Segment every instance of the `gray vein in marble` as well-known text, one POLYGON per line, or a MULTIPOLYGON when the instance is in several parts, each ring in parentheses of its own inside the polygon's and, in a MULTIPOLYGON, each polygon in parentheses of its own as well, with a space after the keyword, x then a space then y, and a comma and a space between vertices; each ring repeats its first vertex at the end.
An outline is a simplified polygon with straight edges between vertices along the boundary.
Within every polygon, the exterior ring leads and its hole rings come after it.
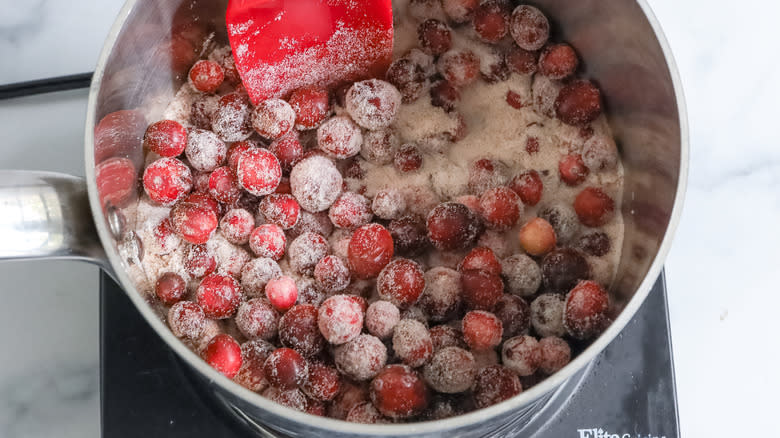
POLYGON ((47 21, 47 0, 43 0, 19 2, 14 2, 3 0, 0 3, 0 8, 3 12, 3 16, 0 19, 0 41, 5 41, 14 45, 18 45, 22 41, 44 31, 47 21))

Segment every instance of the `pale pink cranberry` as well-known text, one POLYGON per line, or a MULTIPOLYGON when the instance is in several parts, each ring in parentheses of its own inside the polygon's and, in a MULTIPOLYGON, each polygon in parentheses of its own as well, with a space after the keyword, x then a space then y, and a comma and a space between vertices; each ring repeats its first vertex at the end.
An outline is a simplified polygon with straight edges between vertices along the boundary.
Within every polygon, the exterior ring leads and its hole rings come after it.
POLYGON ((290 245, 288 249, 288 258, 290 263, 290 267, 296 272, 307 275, 312 275, 318 262, 328 254, 328 244, 326 239, 318 234, 307 232, 297 237, 290 245))
POLYGON ((541 352, 541 360, 539 368, 544 373, 549 375, 553 374, 568 364, 571 359, 571 349, 568 343, 560 337, 546 337, 539 340, 538 347, 541 352))
POLYGON ((329 210, 329 218, 336 227, 347 229, 353 229, 364 225, 370 222, 373 217, 370 201, 362 195, 352 192, 344 192, 331 206, 329 210))
POLYGON ((475 406, 480 409, 488 407, 508 399, 522 392, 523 388, 519 378, 513 371, 505 367, 498 365, 491 365, 480 369, 476 376, 473 390, 475 406))
POLYGON ((415 368, 423 365, 429 361, 433 354, 433 346, 431 338, 427 328, 421 322, 410 319, 402 319, 395 327, 392 339, 393 349, 398 357, 406 364, 415 368))
POLYGON ((300 161, 293 168, 290 175, 290 182, 292 193, 304 210, 314 213, 326 210, 338 197, 341 192, 343 180, 341 174, 331 160, 321 156, 311 156, 300 161))
POLYGON ((464 349, 468 348, 462 338, 462 334, 459 329, 449 325, 438 325, 431 328, 429 331, 432 341, 435 353, 444 348, 449 347, 458 347, 464 349))
POLYGON ((377 217, 387 220, 397 219, 403 216, 406 209, 406 202, 404 197, 400 191, 396 189, 387 189, 378 191, 372 202, 371 209, 377 217))
POLYGON ((317 130, 317 144, 320 149, 330 156, 339 159, 344 159, 352 157, 359 153, 363 140, 361 129, 349 118, 345 116, 338 116, 330 119, 323 123, 317 130))
POLYGON ((407 365, 387 365, 372 381, 369 394, 372 402, 379 412, 391 418, 399 419, 411 417, 421 413, 429 406, 430 395, 425 383, 418 373, 407 365))
POLYGON ((255 258, 246 263, 243 267, 241 273, 241 282, 244 292, 251 297, 259 297, 264 296, 265 286, 269 281, 282 275, 282 271, 277 262, 269 258, 255 258))
POLYGON ((221 66, 217 62, 206 60, 200 60, 193 65, 189 72, 188 76, 191 83, 196 90, 205 93, 214 93, 224 80, 224 72, 221 66))
POLYGON ((217 104, 217 108, 212 115, 212 131, 221 139, 226 142, 233 142, 246 140, 251 135, 253 131, 251 123, 251 103, 247 95, 237 92, 232 92, 221 97, 217 104))
POLYGON ((452 394, 464 392, 470 388, 474 381, 477 370, 475 361, 473 355, 469 352, 463 349, 456 347, 445 347, 437 352, 433 357, 430 363, 425 366, 423 370, 423 376, 426 382, 435 390, 439 392, 452 394))
POLYGON ((270 140, 276 140, 284 136, 294 127, 295 121, 295 113, 290 104, 283 100, 279 99, 268 99, 257 105, 252 114, 251 122, 254 129, 262 136, 270 140))
POLYGON ((298 291, 294 280, 288 276, 282 276, 271 280, 266 284, 265 291, 267 297, 272 306, 281 311, 287 310, 294 305, 298 297, 298 291))
POLYGON ((213 253, 212 253, 204 243, 200 245, 190 245, 188 246, 183 259, 184 269, 186 273, 195 278, 201 278, 216 271, 217 263, 213 253))
POLYGON ((186 165, 176 158, 162 158, 153 162, 145 169, 143 177, 143 183, 144 189, 148 196, 155 202, 165 206, 171 206, 191 190, 193 182, 191 171, 186 165))
POLYGON ((272 401, 283 406, 302 412, 306 412, 310 404, 305 395, 301 390, 297 389, 284 390, 271 385, 263 391, 262 395, 272 401))
POLYGON ((187 142, 187 131, 182 125, 175 121, 171 120, 162 120, 152 124, 148 127, 144 136, 144 147, 149 150, 163 157, 175 157, 183 153, 187 142))
POLYGON ((510 294, 504 294, 494 308, 494 315, 501 321, 503 328, 503 337, 505 339, 526 333, 530 326, 530 308, 526 301, 518 296, 510 294))
POLYGON ((341 388, 341 376, 336 369, 321 362, 314 361, 309 363, 309 373, 307 381, 303 384, 302 389, 305 394, 314 400, 325 401, 332 401, 337 395, 341 388))
POLYGON ((381 339, 386 339, 391 336, 395 327, 400 320, 400 310, 394 305, 387 301, 376 301, 368 307, 365 318, 365 326, 369 333, 381 339))
POLYGON ((389 232, 382 226, 378 224, 368 224, 359 228, 354 232, 349 244, 348 253, 348 262, 353 273, 360 279, 366 279, 376 277, 390 261, 393 255, 393 239, 389 232))
POLYGON ((284 314, 279 322, 279 341, 285 346, 289 348, 293 348, 305 357, 311 357, 316 355, 321 352, 325 345, 325 340, 320 333, 317 322, 318 315, 317 309, 314 305, 306 304, 299 304, 292 307, 284 314))
POLYGON ((371 402, 364 402, 355 406, 349 411, 345 420, 349 422, 367 424, 383 424, 388 422, 374 406, 371 402))
POLYGON ((196 296, 197 301, 207 317, 215 319, 224 319, 233 316, 237 310, 241 299, 241 289, 237 280, 230 275, 210 274, 203 279, 197 289, 196 296))
POLYGON ((511 17, 509 30, 516 44, 521 48, 525 50, 532 51, 541 49, 548 40, 550 31, 550 25, 548 20, 540 10, 530 5, 521 5, 514 9, 511 17))
POLYGON ((251 250, 259 257, 267 257, 277 261, 281 259, 284 254, 286 239, 284 232, 278 225, 272 224, 263 224, 253 230, 249 237, 249 245, 251 250))
POLYGON ((379 165, 385 165, 391 163, 395 154, 396 149, 400 146, 400 140, 398 136, 393 130, 385 129, 386 130, 368 131, 363 137, 363 143, 361 148, 360 155, 369 162, 379 165))
POLYGON ((332 255, 328 255, 320 260, 316 265, 314 271, 314 276, 320 288, 329 293, 341 292, 349 286, 351 279, 350 271, 341 258, 332 255))
POLYGON ((501 320, 492 313, 484 311, 470 311, 464 317, 462 321, 462 331, 464 339, 470 348, 474 351, 491 349, 499 345, 501 342, 503 331, 503 326, 501 320))
POLYGON ((535 373, 539 366, 541 361, 541 352, 538 345, 538 341, 533 336, 524 335, 511 338, 504 342, 502 349, 502 363, 508 368, 516 373, 520 376, 529 376, 535 373))
POLYGON ((480 70, 480 60, 478 56, 471 51, 465 50, 453 49, 440 56, 437 65, 437 69, 447 82, 455 87, 462 88, 474 82, 479 78, 480 70))
POLYGON ((241 367, 242 363, 241 347, 232 337, 226 334, 219 334, 211 339, 202 353, 203 359, 211 366, 230 379, 236 376, 241 367))
POLYGON ((297 162, 303 158, 304 154, 303 146, 300 141, 300 136, 298 131, 293 131, 270 144, 268 148, 277 158, 282 168, 285 172, 289 172, 297 162))
POLYGON ((265 149, 259 148, 255 148, 240 154, 236 173, 241 187, 253 195, 260 196, 271 194, 277 189, 282 177, 282 172, 280 164, 277 158, 272 153, 265 149))
POLYGON ((336 345, 341 345, 357 337, 360 333, 363 325, 364 317, 363 312, 359 303, 346 295, 335 295, 325 300, 318 310, 318 325, 322 334, 329 343, 336 345))
POLYGON ((365 129, 375 130, 386 128, 394 121, 401 104, 402 97, 399 91, 390 83, 377 79, 371 79, 354 83, 347 93, 346 98, 346 109, 354 121, 365 129))
POLYGON ((153 228, 152 233, 154 237, 153 246, 148 249, 155 251, 158 254, 162 255, 171 253, 174 250, 180 245, 181 239, 176 234, 170 222, 170 218, 164 218, 153 228))
POLYGON ((188 301, 181 301, 172 305, 168 313, 167 318, 168 324, 173 334, 178 337, 193 340, 199 339, 205 328, 206 317, 202 309, 198 304, 188 301))
POLYGON ((225 214, 220 221, 219 227, 223 236, 231 243, 238 245, 242 245, 248 243, 250 234, 255 227, 255 221, 253 215, 245 209, 232 209, 225 214))
POLYGON ((210 194, 220 202, 228 204, 236 202, 242 193, 235 173, 230 167, 224 166, 216 169, 210 174, 208 186, 210 194))
POLYGON ((254 298, 240 304, 238 309, 235 320, 236 325, 240 332, 246 337, 250 339, 258 339, 269 340, 276 336, 279 318, 279 314, 269 302, 263 299, 258 298, 254 298))
POLYGON ((278 348, 271 353, 266 360, 264 367, 266 377, 271 385, 277 388, 284 390, 294 389, 299 387, 304 384, 308 376, 308 365, 306 360, 295 350, 288 348, 278 348))
POLYGON ((293 196, 284 194, 272 194, 264 197, 259 204, 259 211, 266 221, 277 225, 285 230, 292 228, 298 222, 300 215, 300 206, 293 196))
POLYGON ((234 379, 238 383, 251 391, 260 392, 267 388, 269 384, 263 369, 264 364, 267 358, 275 348, 270 342, 260 339, 245 342, 241 345, 242 365, 234 379))
POLYGON ((419 264, 409 259, 397 258, 385 266, 380 273, 377 279, 377 290, 380 298, 384 300, 389 301, 401 308, 406 308, 414 304, 423 292, 425 285, 425 280, 423 271, 419 264))
POLYGON ((227 152, 227 147, 224 141, 219 138, 213 132, 201 129, 194 129, 189 132, 187 143, 185 150, 185 154, 191 166, 196 170, 204 172, 208 172, 212 171, 221 165, 226 158, 227 152))
POLYGON ((170 213, 170 221, 173 228, 179 236, 189 243, 196 244, 203 244, 207 242, 218 226, 218 221, 217 214, 211 207, 192 202, 186 202, 186 199, 175 204, 170 213))
POLYGON ((384 344, 377 337, 365 334, 361 334, 354 339, 344 344, 335 347, 334 352, 334 360, 337 368, 341 373, 354 380, 359 381, 368 380, 374 377, 385 365, 387 361, 387 350, 384 344))

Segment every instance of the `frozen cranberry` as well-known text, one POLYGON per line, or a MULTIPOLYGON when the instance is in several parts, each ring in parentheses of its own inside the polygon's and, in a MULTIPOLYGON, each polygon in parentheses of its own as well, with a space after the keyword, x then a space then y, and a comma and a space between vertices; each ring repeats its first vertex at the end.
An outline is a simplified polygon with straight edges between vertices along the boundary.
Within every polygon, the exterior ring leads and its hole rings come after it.
POLYGON ((555 248, 556 242, 556 237, 553 227, 546 220, 537 217, 532 219, 523 226, 519 233, 519 239, 521 247, 529 254, 536 256, 542 256, 555 248))
POLYGON ((560 91, 555 101, 555 110, 558 117, 562 122, 571 125, 581 125, 589 123, 597 119, 602 111, 600 91, 594 84, 586 80, 575 80, 564 86, 560 91))
POLYGON ((540 287, 542 280, 542 275, 540 267, 535 261, 525 254, 515 254, 502 260, 502 274, 506 281, 507 292, 520 296, 529 296, 534 294, 540 287))
POLYGON ((263 368, 265 362, 268 356, 275 348, 272 344, 267 341, 260 339, 256 339, 241 344, 242 365, 234 379, 238 383, 252 391, 258 392, 262 391, 268 387, 268 383, 263 368))
POLYGON ((281 276, 267 282, 265 289, 266 295, 272 306, 281 311, 287 310, 294 305, 298 297, 297 287, 294 280, 288 276, 281 276))
POLYGON ((199 245, 189 245, 184 255, 183 262, 185 272, 195 278, 201 278, 214 272, 217 266, 216 260, 212 252, 207 247, 204 243, 199 245))
POLYGON ((589 279, 590 275, 590 267, 584 256, 578 251, 572 248, 559 248, 546 255, 542 261, 541 266, 543 282, 546 288, 552 292, 558 292, 565 293, 575 286, 579 280, 589 279))
POLYGON ((364 225, 371 221, 373 214, 370 207, 371 203, 367 198, 359 194, 352 192, 344 192, 331 206, 329 210, 329 217, 336 227, 347 229, 353 229, 364 225))
POLYGON ((330 111, 328 91, 317 87, 311 86, 307 86, 294 91, 290 97, 289 102, 295 113, 296 117, 296 128, 300 130, 306 130, 315 128, 322 123, 330 111))
POLYGON ((441 3, 444 11, 450 19, 456 23, 463 23, 469 20, 479 5, 479 0, 442 0, 441 3))
POLYGON ((435 267, 425 273, 425 287, 418 303, 431 320, 436 321, 444 321, 448 319, 459 309, 461 302, 461 293, 460 274, 452 269, 441 267, 435 267))
POLYGON ((394 329, 400 320, 400 311, 395 305, 387 301, 376 301, 368 307, 365 318, 365 326, 369 333, 381 339, 388 339, 392 334, 394 329))
POLYGON ((535 373, 538 368, 541 361, 541 353, 536 339, 527 335, 511 338, 504 342, 502 349, 502 361, 505 366, 516 373, 520 376, 529 376, 535 373))
POLYGON ((509 30, 516 44, 521 48, 525 50, 532 51, 541 49, 548 40, 550 31, 550 25, 546 16, 535 7, 528 5, 519 5, 513 12, 510 21, 509 30))
POLYGON ((242 364, 241 347, 232 337, 226 334, 219 334, 210 340, 202 354, 203 359, 211 366, 230 379, 236 376, 242 364))
POLYGON ((284 390, 271 385, 263 391, 261 395, 278 404, 302 412, 307 412, 310 404, 305 395, 300 389, 294 389, 284 390))
POLYGON ((221 66, 217 62, 206 60, 200 60, 193 65, 189 72, 189 78, 194 88, 203 93, 214 93, 224 80, 224 72, 221 66))
POLYGON ((157 254, 162 255, 169 254, 180 246, 181 240, 176 234, 173 229, 169 219, 170 218, 165 217, 153 228, 152 232, 154 239, 150 242, 149 249, 157 254))
POLYGON ((144 136, 144 147, 149 150, 163 157, 175 157, 183 153, 187 142, 187 131, 182 125, 175 121, 171 120, 162 120, 152 124, 148 127, 144 136))
POLYGON ((307 232, 297 237, 290 245, 288 249, 288 256, 291 268, 296 272, 308 275, 312 274, 318 262, 328 254, 328 244, 324 237, 318 234, 307 232))
POLYGON ((560 178, 566 185, 573 186, 581 184, 587 176, 589 172, 588 168, 583 163, 581 155, 577 154, 570 154, 565 156, 560 160, 559 165, 560 178))
POLYGON ((244 94, 237 92, 233 92, 220 98, 216 109, 212 115, 212 130, 222 140, 228 142, 242 141, 247 139, 253 132, 251 121, 252 116, 250 99, 244 94))
POLYGON ((330 401, 334 399, 339 392, 341 385, 341 378, 339 373, 335 368, 320 362, 309 362, 309 369, 308 378, 302 387, 303 392, 308 396, 316 400, 325 401, 330 401))
POLYGON ((395 154, 393 161, 395 168, 400 172, 407 173, 419 170, 422 166, 423 158, 418 147, 415 144, 409 143, 400 147, 395 154))
POLYGON ((290 175, 290 181, 292 193, 303 209, 313 213, 325 210, 332 205, 341 192, 343 180, 340 173, 331 160, 321 156, 311 156, 300 161, 294 166, 290 175))
POLYGON ((400 140, 393 130, 379 130, 377 131, 368 131, 363 137, 363 142, 360 155, 368 161, 375 164, 380 165, 388 164, 392 162, 396 151, 400 144, 400 140))
POLYGON ((422 22, 417 29, 418 40, 423 50, 435 56, 439 56, 449 50, 452 45, 452 31, 449 26, 445 23, 435 19, 429 19, 422 22))
POLYGON ((376 277, 390 261, 394 252, 393 239, 389 232, 383 226, 374 223, 362 226, 354 232, 349 244, 348 251, 348 260, 351 270, 359 278, 364 279, 376 277))
POLYGON ((577 248, 588 254, 600 257, 605 255, 610 251, 611 245, 609 236, 603 232, 593 232, 584 235, 579 238, 576 244, 577 248))
POLYGON ((267 282, 282 275, 281 269, 275 261, 269 258, 258 258, 250 260, 242 269, 241 276, 241 283, 245 293, 249 296, 254 297, 264 296, 264 292, 267 282))
POLYGON ((327 413, 329 417, 339 419, 345 419, 349 411, 354 407, 369 400, 368 389, 363 383, 359 385, 344 379, 341 383, 339 392, 328 407, 327 413))
POLYGON ((471 193, 479 195, 488 190, 506 185, 508 179, 506 166, 500 162, 486 158, 475 161, 469 167, 468 188, 471 193))
POLYGON ((322 334, 328 342, 335 345, 339 345, 348 342, 356 337, 360 334, 363 324, 364 317, 363 312, 359 303, 346 295, 335 295, 325 300, 318 310, 318 326, 322 334))
POLYGON ((363 402, 353 407, 346 416, 346 421, 355 423, 370 424, 382 424, 388 422, 374 406, 371 402, 363 402))
POLYGON ((317 323, 317 309, 314 305, 304 304, 300 304, 292 307, 283 315, 279 322, 279 339, 282 344, 289 348, 293 348, 305 357, 312 357, 319 353, 325 347, 325 341, 320 332, 317 323))
POLYGON ((389 220, 401 218, 406 208, 406 202, 400 191, 396 189, 388 189, 379 191, 373 199, 371 208, 375 215, 383 219, 389 220))
POLYGON ((334 360, 337 368, 341 373, 354 380, 359 381, 369 380, 375 376, 385 366, 387 359, 387 350, 384 344, 377 337, 365 334, 361 334, 354 339, 344 344, 335 347, 334 352, 334 360))
POLYGON ((415 368, 423 365, 431 359, 433 352, 433 344, 426 326, 420 322, 412 319, 402 319, 395 327, 393 334, 392 341, 393 349, 396 355, 406 364, 415 368))
POLYGON ((552 226, 555 231, 556 237, 559 243, 566 243, 572 240, 575 235, 580 231, 580 222, 574 210, 570 205, 562 203, 555 203, 540 210, 538 216, 548 221, 552 226))
POLYGON ((538 138, 534 137, 528 137, 526 143, 526 148, 525 146, 526 151, 530 156, 539 152, 539 142, 538 138))
POLYGON ((504 286, 500 276, 491 274, 487 272, 478 270, 469 270, 461 273, 461 285, 463 292, 463 300, 468 309, 485 310, 492 310, 503 294, 504 286))
POLYGON ((500 344, 503 333, 503 326, 501 320, 491 313, 483 311, 470 311, 464 317, 462 321, 462 329, 463 337, 468 346, 473 350, 484 350, 493 348, 500 344))
POLYGON ((185 154, 191 166, 198 171, 209 172, 221 165, 225 160, 227 152, 227 147, 224 141, 217 137, 213 132, 201 129, 194 129, 189 132, 186 148, 185 146, 185 154))
POLYGON ((263 224, 254 229, 249 236, 249 246, 253 253, 260 257, 267 257, 277 261, 281 259, 284 254, 286 239, 284 232, 278 225, 272 224, 263 224))
POLYGON ((192 244, 202 244, 207 242, 218 225, 218 220, 217 215, 213 209, 204 205, 192 202, 186 202, 186 199, 175 204, 170 213, 170 221, 173 228, 183 239, 192 244))
POLYGON ((417 255, 423 252, 429 244, 425 222, 414 216, 407 215, 392 221, 388 224, 388 229, 393 239, 395 248, 398 254, 407 255, 417 255))
POLYGON ((174 204, 192 189, 192 176, 189 168, 179 160, 175 158, 162 158, 153 162, 145 169, 143 177, 143 183, 144 189, 147 194, 153 201, 165 206, 170 206, 174 204))
POLYGON ((522 392, 523 389, 520 380, 516 374, 510 369, 500 365, 493 365, 482 368, 477 372, 474 384, 473 394, 476 407, 480 409, 485 408, 509 399, 522 392))
POLYGON ((215 319, 224 319, 233 316, 237 310, 241 299, 241 289, 237 280, 230 275, 210 274, 203 279, 197 289, 196 296, 197 302, 201 307, 207 317, 215 319))
POLYGON ((198 339, 204 331, 206 317, 202 309, 198 304, 188 301, 179 301, 171 306, 167 316, 168 325, 175 336, 192 340, 198 339))
POLYGON ((293 127, 295 123, 295 113, 290 104, 283 100, 279 99, 269 99, 262 102, 256 107, 252 113, 251 123, 256 132, 262 136, 270 140, 276 140, 287 134, 293 127))
POLYGON ((317 130, 317 141, 319 148, 332 157, 339 159, 345 159, 357 155, 360 151, 363 140, 362 134, 360 128, 352 120, 345 116, 338 116, 330 119, 323 123, 317 130))
POLYGON ((530 306, 530 314, 531 324, 538 335, 543 337, 556 336, 563 336, 566 332, 563 322, 564 300, 559 294, 542 294, 533 301, 530 306))
POLYGON ((571 358, 571 350, 569 344, 564 340, 559 337, 546 337, 541 339, 538 344, 541 354, 540 370, 549 375, 553 374, 568 364, 571 358))
POLYGON ((462 333, 456 328, 449 325, 439 325, 431 328, 429 331, 432 341, 434 352, 435 353, 444 348, 449 347, 458 347, 464 349, 468 348, 462 338, 462 333))
POLYGON ((512 72, 523 75, 529 75, 535 73, 537 70, 537 52, 533 51, 528 51, 515 46, 514 46, 505 54, 505 61, 508 67, 512 72))
POLYGON ((190 117, 190 122, 195 128, 204 129, 211 129, 212 123, 212 116, 216 108, 219 97, 212 95, 202 95, 195 99, 191 106, 190 117))
POLYGON ((576 53, 570 45, 563 43, 548 45, 541 53, 539 60, 539 73, 553 79, 558 80, 563 79, 572 75, 578 67, 579 61, 576 53))
POLYGON ((478 79, 480 72, 480 58, 472 52, 467 50, 463 50, 453 49, 441 55, 437 63, 437 69, 444 79, 452 85, 459 88, 470 84, 478 79))
POLYGON ((498 187, 484 192, 480 199, 479 206, 479 210, 487 226, 493 229, 501 230, 505 230, 514 226, 519 219, 523 209, 521 201, 518 195, 512 189, 505 187, 498 187))
POLYGON ((258 298, 254 298, 240 304, 235 319, 236 326, 243 335, 250 339, 257 339, 270 340, 276 336, 279 318, 279 314, 271 305, 268 301, 258 298))
POLYGON ((267 195, 273 193, 279 184, 282 176, 282 172, 280 164, 277 158, 272 153, 265 149, 259 148, 255 148, 240 154, 236 173, 241 187, 254 195, 259 196, 267 195))
POLYGON ((391 418, 398 419, 411 417, 420 413, 428 406, 429 398, 429 393, 424 382, 416 372, 406 365, 387 365, 372 381, 370 387, 370 395, 372 403, 382 414, 391 418))
POLYGON ((401 308, 407 308, 416 302, 422 293, 425 286, 424 273, 417 263, 408 259, 398 258, 386 265, 379 274, 377 281, 377 290, 380 298, 384 300, 389 301, 401 308))
POLYGON ((212 172, 209 178, 209 193, 220 202, 230 204, 238 200, 241 193, 235 173, 230 167, 224 166, 216 169, 212 172))
POLYGON ((247 210, 241 209, 232 209, 225 214, 220 221, 219 227, 222 234, 228 242, 238 245, 246 244, 253 229, 255 224, 254 217, 247 210))
POLYGON ((265 219, 267 221, 278 226, 283 229, 290 229, 297 223, 300 216, 300 206, 293 196, 282 194, 272 194, 264 197, 259 204, 259 211, 265 219))
POLYGON ((431 104, 435 106, 440 107, 447 111, 453 111, 456 107, 456 105, 460 99, 460 93, 457 88, 447 81, 439 81, 432 87, 430 92, 431 96, 431 104))
POLYGON ((293 131, 272 143, 268 146, 268 150, 277 157, 281 167, 284 171, 290 171, 293 167, 304 155, 303 146, 301 145, 299 135, 297 131, 293 131))
POLYGON ((394 121, 401 104, 401 94, 392 84, 378 79, 371 79, 354 83, 347 93, 346 98, 346 110, 355 122, 364 128, 374 130, 386 128, 394 121))
POLYGON ((615 204, 612 198, 607 195, 604 191, 598 188, 588 187, 578 194, 574 202, 574 209, 581 223, 589 227, 598 227, 607 223, 613 218, 615 210, 615 204))
POLYGON ((501 321, 503 329, 503 338, 508 338, 520 335, 526 332, 530 326, 530 311, 529 306, 525 300, 515 295, 508 294, 504 294, 494 308, 494 315, 501 321))
POLYGON ((592 281, 581 281, 569 292, 566 298, 564 312, 564 326, 569 335, 578 339, 586 339, 594 337, 602 331, 608 321, 609 299, 607 292, 598 284, 592 281))
POLYGON ((484 247, 477 247, 470 251, 462 260, 458 267, 458 271, 475 270, 482 270, 494 275, 501 275, 501 265, 495 254, 491 249, 484 247))
POLYGON ((509 21, 510 17, 509 12, 499 1, 489 0, 482 2, 475 10, 472 20, 473 26, 476 33, 484 42, 495 43, 501 40, 508 33, 509 21))
POLYGON ((543 189, 543 183, 538 172, 534 170, 530 170, 514 177, 509 184, 509 186, 520 198, 524 205, 534 206, 541 200, 543 189))
POLYGON ((320 288, 329 293, 333 293, 343 291, 349 284, 351 280, 349 270, 344 262, 338 257, 330 255, 323 258, 316 264, 314 271, 315 278, 320 288))
POLYGON ((183 278, 178 274, 171 272, 166 272, 158 278, 155 284, 155 295, 166 305, 172 305, 182 300, 186 291, 186 284, 183 278))
POLYGON ((305 359, 295 350, 288 348, 279 348, 270 353, 264 365, 264 369, 266 377, 271 385, 280 389, 285 390, 294 389, 300 387, 308 379, 308 365, 305 359))
POLYGON ((387 81, 397 88, 401 94, 403 103, 411 103, 418 99, 424 91, 427 78, 423 69, 420 65, 407 58, 402 58, 393 62, 388 69, 386 76, 387 81))
POLYGON ((618 163, 618 152, 614 140, 610 137, 599 135, 595 135, 586 140, 583 146, 582 153, 583 162, 586 166, 593 171, 610 170, 614 169, 618 163))
POLYGON ((479 218, 463 204, 449 202, 437 205, 429 214, 426 223, 428 230, 428 239, 440 250, 446 251, 451 250, 464 249, 474 244, 483 228, 479 218))
POLYGON ((525 107, 531 105, 524 100, 522 95, 511 90, 509 90, 506 95, 506 100, 507 104, 513 108, 517 109, 521 109, 525 107))
POLYGON ((450 346, 437 351, 430 363, 425 366, 423 370, 423 375, 426 382, 435 390, 439 392, 452 394, 466 391, 472 386, 477 371, 477 367, 473 355, 469 352, 461 348, 450 346))

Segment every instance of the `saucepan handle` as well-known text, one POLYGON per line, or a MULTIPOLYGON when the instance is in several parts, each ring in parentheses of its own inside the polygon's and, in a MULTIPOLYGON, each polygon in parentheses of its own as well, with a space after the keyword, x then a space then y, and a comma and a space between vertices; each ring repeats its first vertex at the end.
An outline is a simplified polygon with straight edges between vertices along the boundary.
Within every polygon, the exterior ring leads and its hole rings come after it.
POLYGON ((84 179, 68 175, 48 172, 0 170, 0 261, 34 259, 73 259, 94 263, 113 275, 104 250, 99 240, 89 206, 86 183, 84 179))

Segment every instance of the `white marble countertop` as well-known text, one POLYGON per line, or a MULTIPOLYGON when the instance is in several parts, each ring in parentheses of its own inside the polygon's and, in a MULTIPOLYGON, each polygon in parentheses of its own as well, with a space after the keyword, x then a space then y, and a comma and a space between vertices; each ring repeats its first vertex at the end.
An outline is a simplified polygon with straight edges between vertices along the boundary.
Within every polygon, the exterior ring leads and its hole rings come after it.
MULTIPOLYGON (((780 379, 774 370, 780 358, 780 343, 771 339, 780 303, 775 274, 780 235, 775 229, 780 220, 780 154, 776 116, 780 93, 780 64, 774 50, 780 38, 775 21, 780 7, 753 0, 728 5, 702 1, 650 0, 673 48, 686 91, 691 129, 691 159, 689 188, 683 217, 667 266, 682 436, 775 436, 780 429, 775 419, 780 379)), ((0 437, 91 437, 99 435, 98 334, 97 269, 67 262, 27 262, 0 265, 4 299, 0 311, 0 351, 0 437)), ((56 2, 51 0, 24 2, 0 1, 0 84, 92 70, 106 34, 122 0, 56 2)), ((31 168, 83 174, 81 149, 87 92, 78 91, 0 102, 0 130, 3 134, 0 168, 31 168)))

